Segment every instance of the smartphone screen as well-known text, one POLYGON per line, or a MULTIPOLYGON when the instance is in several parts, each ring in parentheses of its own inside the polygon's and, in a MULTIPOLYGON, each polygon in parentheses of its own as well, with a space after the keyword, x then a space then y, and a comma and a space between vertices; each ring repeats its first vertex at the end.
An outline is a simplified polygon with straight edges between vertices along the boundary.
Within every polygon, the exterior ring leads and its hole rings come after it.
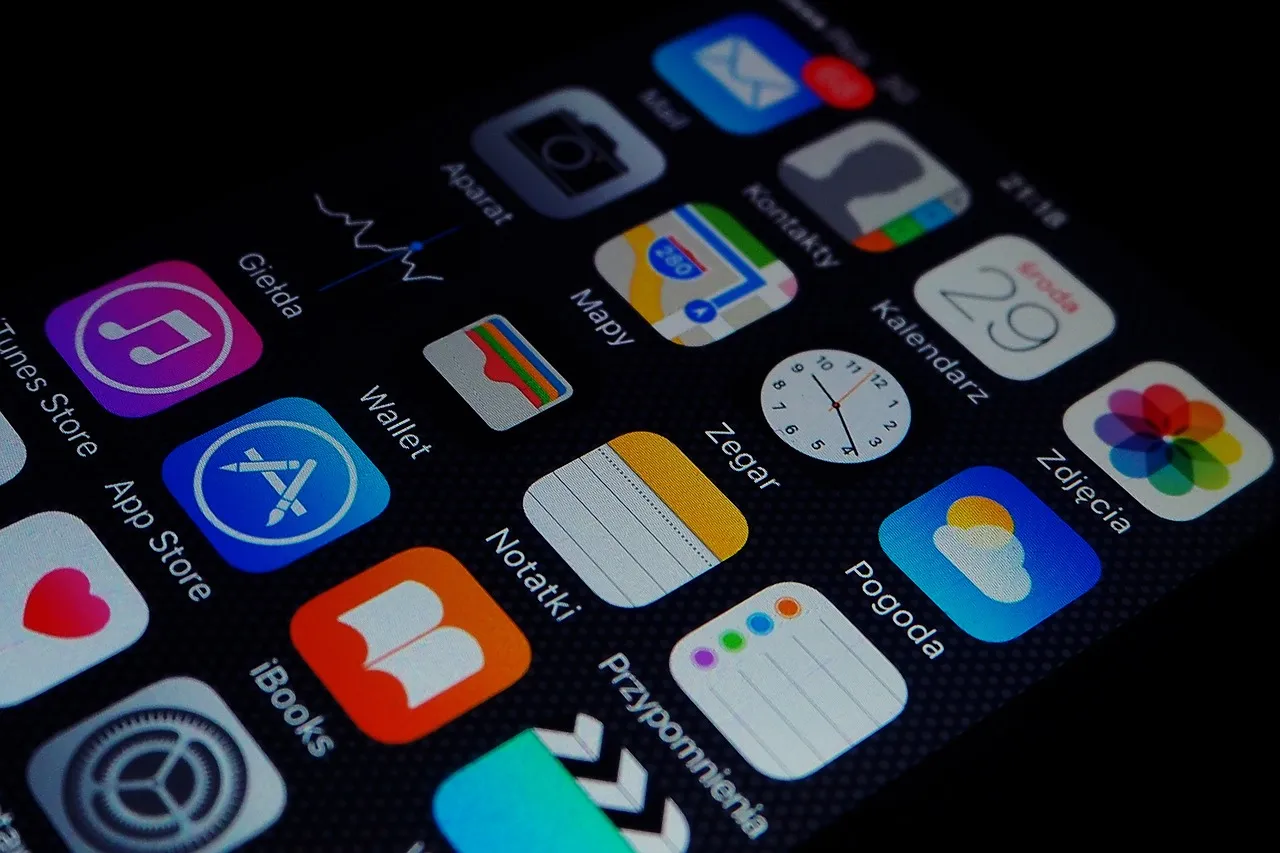
POLYGON ((1038 188, 1037 179, 855 42, 846 22, 793 1, 706 4, 694 14, 646 19, 612 48, 610 69, 570 56, 439 110, 448 120, 413 125, 63 268, 0 300, 0 850, 181 851, 352 849, 422 853, 790 851, 1182 583, 1275 523, 1277 404, 1260 369, 1169 299, 1148 267, 1038 188))

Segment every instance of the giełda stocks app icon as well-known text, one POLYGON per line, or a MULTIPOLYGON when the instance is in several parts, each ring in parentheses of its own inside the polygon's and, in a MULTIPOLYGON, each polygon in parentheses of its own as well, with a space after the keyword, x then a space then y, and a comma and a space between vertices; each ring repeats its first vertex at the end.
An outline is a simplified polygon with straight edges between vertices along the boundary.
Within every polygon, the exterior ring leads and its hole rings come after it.
POLYGON ((390 489, 384 477, 327 411, 314 402, 300 398, 283 398, 254 410, 178 447, 165 460, 162 473, 166 486, 221 555, 236 568, 255 573, 274 571, 376 518, 389 503, 390 489))
POLYGON ((960 628, 981 641, 1005 642, 1023 634, 1092 588, 1100 577, 1100 560, 1090 546, 1022 483, 1002 469, 983 466, 964 471, 891 514, 879 528, 882 549, 960 628))
POLYGON ((58 306, 46 321, 46 333, 52 344, 103 408, 121 416, 140 417, 153 414, 235 376, 255 364, 263 352, 262 342, 255 330, 207 274, 194 265, 179 260, 154 264, 58 306))
POLYGON ((606 100, 587 89, 567 88, 552 92, 483 123, 472 133, 472 146, 482 159, 532 207, 545 216, 563 219, 578 216, 655 181, 665 171, 665 160, 660 150, 606 100))

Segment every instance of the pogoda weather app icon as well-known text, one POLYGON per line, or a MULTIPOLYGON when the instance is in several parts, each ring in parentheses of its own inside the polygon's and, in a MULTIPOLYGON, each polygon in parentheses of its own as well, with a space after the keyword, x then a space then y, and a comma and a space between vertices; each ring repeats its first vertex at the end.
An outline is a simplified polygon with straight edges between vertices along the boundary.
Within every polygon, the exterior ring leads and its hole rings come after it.
POLYGON ((266 404, 178 447, 165 460, 162 474, 166 486, 221 555, 236 568, 253 573, 274 571, 376 518, 388 506, 390 491, 387 481, 333 417, 318 404, 302 398, 285 398, 266 404))

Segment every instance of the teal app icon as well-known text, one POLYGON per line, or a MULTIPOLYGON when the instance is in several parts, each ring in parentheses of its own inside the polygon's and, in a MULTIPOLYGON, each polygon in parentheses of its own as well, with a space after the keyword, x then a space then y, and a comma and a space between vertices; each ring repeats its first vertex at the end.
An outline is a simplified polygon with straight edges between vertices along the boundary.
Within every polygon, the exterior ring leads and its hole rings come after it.
POLYGON ((879 537, 884 552, 964 631, 985 642, 1005 642, 1023 634, 1091 589, 1101 577, 1101 562, 1092 548, 1019 480, 999 468, 984 466, 965 470, 889 515, 880 526, 879 537))
POLYGON ((604 760, 604 728, 598 719, 578 713, 572 732, 529 728, 445 779, 433 798, 433 813, 442 832, 457 853, 492 853, 509 850, 525 853, 632 853, 655 850, 685 853, 691 840, 687 820, 672 799, 649 798, 648 773, 626 748, 610 753, 608 762, 618 767, 616 780, 597 778, 604 760), (624 827, 615 822, 610 813, 623 812, 624 827), (575 769, 594 774, 578 779, 575 769))

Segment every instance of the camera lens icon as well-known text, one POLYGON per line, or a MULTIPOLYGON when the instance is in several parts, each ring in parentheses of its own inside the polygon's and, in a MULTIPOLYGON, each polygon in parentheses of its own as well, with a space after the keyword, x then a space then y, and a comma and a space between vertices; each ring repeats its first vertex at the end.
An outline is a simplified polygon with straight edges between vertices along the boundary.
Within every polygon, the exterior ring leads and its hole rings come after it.
POLYGON ((606 100, 588 89, 560 89, 483 123, 472 135, 473 148, 524 200, 542 214, 554 218, 573 218, 654 181, 665 171, 665 159, 660 150, 606 100))
POLYGON ((570 110, 558 109, 552 113, 509 132, 509 139, 567 196, 578 196, 628 172, 627 164, 617 156, 618 143, 601 126, 582 123, 570 110))

